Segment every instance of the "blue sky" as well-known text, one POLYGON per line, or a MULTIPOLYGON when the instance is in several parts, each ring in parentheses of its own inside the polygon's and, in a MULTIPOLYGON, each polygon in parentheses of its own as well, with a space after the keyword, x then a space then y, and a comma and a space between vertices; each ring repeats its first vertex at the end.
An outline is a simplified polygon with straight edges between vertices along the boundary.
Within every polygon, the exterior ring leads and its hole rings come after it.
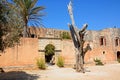
MULTIPOLYGON (((73 0, 73 10, 75 22, 77 27, 80 29, 84 23, 88 23, 88 30, 100 30, 106 28, 110 28, 116 26, 118 28, 120 28, 120 0, 73 0)), ((43 22, 42 20, 43 25, 47 28, 53 28, 58 29, 69 30, 68 26, 66 25, 69 23, 71 23, 71 21, 68 13, 67 6, 70 0, 38 0, 38 1, 37 5, 44 6, 47 8, 43 11, 46 13, 46 16, 43 17, 43 22)))

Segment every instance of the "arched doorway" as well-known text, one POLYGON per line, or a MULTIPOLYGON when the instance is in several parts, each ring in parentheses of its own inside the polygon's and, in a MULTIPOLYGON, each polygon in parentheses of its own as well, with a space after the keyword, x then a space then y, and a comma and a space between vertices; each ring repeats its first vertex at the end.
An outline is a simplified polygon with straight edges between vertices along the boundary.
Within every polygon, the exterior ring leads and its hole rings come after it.
POLYGON ((120 51, 117 51, 117 59, 120 59, 120 51))
POLYGON ((51 44, 47 44, 49 45, 46 45, 45 50, 45 59, 46 63, 50 63, 50 62, 52 58, 54 54, 55 56, 55 46, 51 44))

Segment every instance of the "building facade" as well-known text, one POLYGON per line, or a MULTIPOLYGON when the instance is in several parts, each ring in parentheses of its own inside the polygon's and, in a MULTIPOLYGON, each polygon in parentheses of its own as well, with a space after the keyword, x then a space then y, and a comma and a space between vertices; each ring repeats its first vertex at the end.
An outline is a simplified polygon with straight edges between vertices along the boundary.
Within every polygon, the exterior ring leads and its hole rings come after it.
MULTIPOLYGON (((86 63, 90 63, 94 62, 94 59, 99 59, 105 63, 113 62, 117 60, 119 57, 120 59, 120 29, 118 28, 109 28, 105 29, 97 31, 88 30, 85 36, 85 47, 89 43, 92 50, 87 52, 85 56, 85 61, 86 63)), ((48 43, 52 44, 49 42, 50 40, 50 38, 55 39, 60 39, 58 40, 60 41, 55 43, 60 43, 59 46, 59 51, 62 51, 58 53, 60 54, 64 57, 67 64, 70 64, 75 63, 75 51, 74 46, 72 40, 68 39, 61 39, 61 34, 64 32, 69 32, 67 31, 59 30, 51 29, 47 29, 43 30, 43 29, 40 31, 44 31, 38 35, 39 39, 44 38, 46 38, 47 41, 49 37, 49 40, 48 43)))
MULTIPOLYGON (((30 30, 31 38, 29 38, 21 39, 21 42, 16 46, 15 47, 6 49, 7 50, 3 53, 0 53, 0 67, 13 66, 31 66, 36 65, 36 59, 40 57, 45 58, 45 48, 48 44, 52 44, 55 48, 55 54, 54 52, 55 58, 55 60, 57 60, 57 56, 61 55, 64 59, 65 63, 65 65, 74 65, 75 63, 75 49, 73 43, 71 39, 63 39, 61 36, 63 32, 67 32, 68 33, 64 33, 68 35, 69 31, 59 30, 54 29, 38 28, 31 28, 30 30)), ((116 62, 118 58, 119 60, 120 58, 120 29, 118 28, 107 28, 109 29, 105 29, 98 31, 92 31, 88 30, 86 33, 85 38, 85 47, 88 43, 90 45, 91 49, 91 50, 86 53, 85 56, 85 63, 88 64, 94 63, 94 59, 99 59, 103 62, 105 63, 109 63, 116 62)))
POLYGON ((92 48, 92 49, 88 55, 90 56, 88 56, 86 55, 88 61, 90 61, 94 59, 92 58, 97 58, 105 62, 116 61, 120 56, 120 29, 118 28, 107 28, 109 29, 105 29, 98 31, 88 31, 88 35, 86 35, 86 42, 89 42, 92 48))

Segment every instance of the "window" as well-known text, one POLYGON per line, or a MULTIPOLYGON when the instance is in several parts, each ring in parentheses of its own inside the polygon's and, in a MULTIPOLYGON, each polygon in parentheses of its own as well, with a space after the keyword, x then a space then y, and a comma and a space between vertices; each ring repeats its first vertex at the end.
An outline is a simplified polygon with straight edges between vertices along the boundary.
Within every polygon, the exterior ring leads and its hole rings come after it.
POLYGON ((105 54, 105 51, 103 51, 103 54, 105 54))
POLYGON ((116 38, 115 41, 115 46, 118 46, 119 44, 119 38, 116 38))
POLYGON ((103 38, 100 38, 100 45, 103 45, 103 38))
POLYGON ((35 34, 31 34, 31 38, 36 38, 37 36, 35 34))
POLYGON ((101 47, 102 45, 106 45, 106 41, 105 37, 102 36, 100 39, 100 43, 101 47))
POLYGON ((119 40, 119 46, 120 44, 120 38, 119 40))

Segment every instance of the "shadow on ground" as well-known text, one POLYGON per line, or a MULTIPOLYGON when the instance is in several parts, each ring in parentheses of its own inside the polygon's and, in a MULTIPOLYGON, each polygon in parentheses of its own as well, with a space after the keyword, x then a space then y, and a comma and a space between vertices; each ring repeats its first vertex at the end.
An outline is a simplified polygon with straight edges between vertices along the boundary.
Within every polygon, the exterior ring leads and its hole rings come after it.
POLYGON ((0 80, 36 80, 40 77, 38 75, 34 74, 29 74, 23 71, 10 71, 12 72, 8 72, 0 73, 0 80))

